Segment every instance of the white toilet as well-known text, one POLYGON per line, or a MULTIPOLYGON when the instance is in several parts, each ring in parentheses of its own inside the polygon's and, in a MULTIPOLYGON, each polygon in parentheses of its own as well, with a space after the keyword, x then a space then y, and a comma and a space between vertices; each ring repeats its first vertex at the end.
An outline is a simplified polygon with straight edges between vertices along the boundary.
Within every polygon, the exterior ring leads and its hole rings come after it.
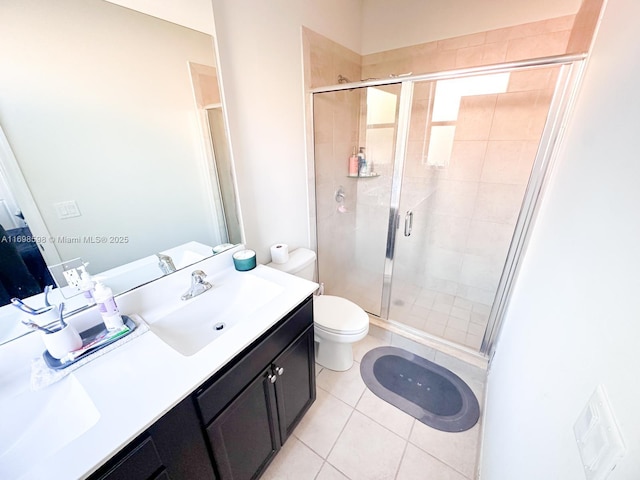
MULTIPOLYGON (((331 370, 340 371, 348 370, 353 364, 353 355, 352 344, 362 339, 367 335, 369 327, 369 318, 364 310, 349 300, 340 297, 328 295, 316 295, 313 300, 314 310, 314 330, 316 345, 316 362, 320 365, 331 370)), ((285 264, 269 263, 268 266, 300 277, 309 280, 313 281, 315 272, 316 258, 315 252, 301 247, 289 253, 289 259, 285 264)))

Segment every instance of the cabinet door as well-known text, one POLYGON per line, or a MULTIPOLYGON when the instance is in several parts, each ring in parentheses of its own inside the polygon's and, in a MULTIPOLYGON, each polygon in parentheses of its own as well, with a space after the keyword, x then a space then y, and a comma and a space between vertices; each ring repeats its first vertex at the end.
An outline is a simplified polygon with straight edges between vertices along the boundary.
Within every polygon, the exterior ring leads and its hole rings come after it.
POLYGON ((200 423, 192 397, 188 397, 183 400, 147 430, 154 440, 158 452, 165 466, 168 477, 174 480, 216 480, 215 476, 200 423))
POLYGON ((281 443, 285 441, 314 401, 316 397, 315 376, 315 354, 313 325, 297 340, 275 359, 272 365, 273 372, 277 375, 277 381, 273 384, 276 388, 276 397, 281 443))
POLYGON ((90 480, 216 480, 203 433, 192 398, 187 397, 156 422, 140 437, 132 442, 90 477, 90 480))
POLYGON ((271 383, 276 379, 270 368, 263 371, 207 428, 215 462, 221 480, 251 480, 259 477, 275 455, 280 446, 279 437, 276 427, 277 423, 274 390, 271 383))
POLYGON ((152 438, 145 434, 139 441, 135 442, 127 448, 116 458, 107 465, 101 468, 99 472, 91 476, 91 479, 102 480, 149 480, 155 478, 156 473, 163 469, 163 465, 155 444, 152 438))

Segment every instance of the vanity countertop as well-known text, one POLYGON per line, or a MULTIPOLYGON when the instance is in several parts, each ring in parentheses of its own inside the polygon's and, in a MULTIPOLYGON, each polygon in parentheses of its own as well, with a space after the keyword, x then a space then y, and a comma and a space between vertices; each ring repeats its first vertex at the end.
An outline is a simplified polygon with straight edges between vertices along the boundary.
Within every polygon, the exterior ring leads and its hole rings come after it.
MULTIPOLYGON (((268 330, 317 288, 316 284, 262 265, 248 272, 239 272, 234 269, 231 255, 242 247, 237 247, 119 296, 117 300, 121 312, 126 315, 138 314, 142 318, 157 315, 163 298, 170 295, 178 299, 189 286, 192 271, 199 268, 208 274, 207 280, 216 286, 216 278, 250 274, 283 287, 279 294, 218 338, 191 356, 184 356, 169 346, 150 330, 78 368, 57 383, 36 392, 30 391, 31 361, 42 354, 44 348, 39 335, 30 334, 0 347, 0 404, 19 410, 27 408, 29 397, 47 395, 47 389, 52 392, 65 382, 72 388, 80 386, 92 402, 99 417, 94 425, 78 437, 70 441, 60 439, 59 431, 52 427, 37 433, 52 443, 51 454, 40 457, 37 451, 30 452, 28 471, 16 478, 30 479, 85 478, 209 378, 237 354, 268 330), (11 403, 13 398, 21 398, 20 402, 11 403), (60 447, 55 442, 67 444, 60 447)), ((99 313, 93 308, 69 318, 80 331, 99 321, 99 313)), ((14 478, 4 474, 12 468, 0 456, 0 478, 14 478)), ((12 411, 2 411, 1 416, 10 416, 12 411)))

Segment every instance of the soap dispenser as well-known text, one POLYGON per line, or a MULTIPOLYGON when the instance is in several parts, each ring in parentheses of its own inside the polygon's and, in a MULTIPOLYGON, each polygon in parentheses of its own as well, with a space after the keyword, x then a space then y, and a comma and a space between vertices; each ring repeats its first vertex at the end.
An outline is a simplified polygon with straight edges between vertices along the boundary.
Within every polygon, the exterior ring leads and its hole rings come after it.
POLYGON ((97 305, 103 321, 108 330, 116 330, 122 328, 124 324, 118 308, 115 301, 112 290, 108 287, 99 281, 95 285, 94 298, 97 305))
POLYGON ((80 275, 80 288, 83 292, 83 295, 88 306, 96 305, 96 302, 93 295, 95 290, 95 283, 91 277, 91 275, 86 271, 86 267, 84 265, 78 268, 81 270, 80 275))

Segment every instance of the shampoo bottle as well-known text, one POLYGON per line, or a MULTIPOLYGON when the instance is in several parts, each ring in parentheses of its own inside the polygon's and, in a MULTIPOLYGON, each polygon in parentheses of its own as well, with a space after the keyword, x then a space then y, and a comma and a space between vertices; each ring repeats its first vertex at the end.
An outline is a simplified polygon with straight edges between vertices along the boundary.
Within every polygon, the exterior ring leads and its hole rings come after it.
POLYGON ((359 159, 356 153, 356 147, 354 147, 353 150, 351 157, 349 159, 349 176, 358 176, 359 166, 359 159))
POLYGON ((112 290, 107 286, 98 281, 95 285, 94 298, 100 312, 103 321, 108 330, 116 330, 123 327, 123 321, 115 301, 112 290))

